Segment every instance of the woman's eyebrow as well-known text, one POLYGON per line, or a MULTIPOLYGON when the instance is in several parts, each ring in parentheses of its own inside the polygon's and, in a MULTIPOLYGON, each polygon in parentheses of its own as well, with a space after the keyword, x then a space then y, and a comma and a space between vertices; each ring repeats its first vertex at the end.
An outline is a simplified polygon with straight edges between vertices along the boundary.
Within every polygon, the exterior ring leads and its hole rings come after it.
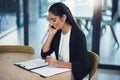
POLYGON ((55 20, 57 18, 51 18, 51 20, 55 20))

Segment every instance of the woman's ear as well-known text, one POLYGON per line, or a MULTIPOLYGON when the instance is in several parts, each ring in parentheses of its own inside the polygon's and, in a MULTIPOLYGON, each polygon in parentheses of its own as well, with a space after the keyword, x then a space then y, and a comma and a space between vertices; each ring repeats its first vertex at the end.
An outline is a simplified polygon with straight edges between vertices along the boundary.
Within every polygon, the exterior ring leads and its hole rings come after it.
POLYGON ((65 22, 67 17, 65 16, 67 15, 63 15, 62 17, 62 21, 64 21, 65 22))

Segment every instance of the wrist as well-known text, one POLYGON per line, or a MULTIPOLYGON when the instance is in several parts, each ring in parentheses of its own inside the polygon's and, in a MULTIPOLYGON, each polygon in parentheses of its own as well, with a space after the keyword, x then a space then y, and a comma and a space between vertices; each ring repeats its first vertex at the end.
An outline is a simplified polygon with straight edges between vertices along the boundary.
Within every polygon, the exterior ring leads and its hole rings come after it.
POLYGON ((51 37, 54 37, 55 34, 53 33, 49 33, 50 38, 51 37))
POLYGON ((60 61, 57 61, 57 67, 59 67, 60 61))

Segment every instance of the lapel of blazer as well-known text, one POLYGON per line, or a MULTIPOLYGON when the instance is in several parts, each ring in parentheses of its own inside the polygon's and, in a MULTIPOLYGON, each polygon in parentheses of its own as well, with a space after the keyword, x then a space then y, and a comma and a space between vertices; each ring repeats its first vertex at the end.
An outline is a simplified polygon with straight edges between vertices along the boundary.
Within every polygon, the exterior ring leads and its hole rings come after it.
POLYGON ((55 51, 56 59, 58 59, 59 47, 60 42, 61 30, 57 32, 59 33, 56 34, 56 37, 55 42, 56 42, 54 46, 55 46, 55 51))
POLYGON ((71 62, 73 54, 71 53, 73 53, 73 49, 72 48, 74 40, 73 41, 74 37, 74 27, 72 27, 70 35, 70 37, 69 46, 70 44, 69 49, 70 57, 69 55, 70 61, 71 62))

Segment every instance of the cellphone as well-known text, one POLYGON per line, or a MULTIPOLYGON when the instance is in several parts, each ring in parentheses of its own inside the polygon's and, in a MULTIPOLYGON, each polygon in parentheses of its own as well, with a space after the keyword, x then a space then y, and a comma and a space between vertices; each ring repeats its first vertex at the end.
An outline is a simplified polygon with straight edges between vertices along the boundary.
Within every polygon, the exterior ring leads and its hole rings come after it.
POLYGON ((51 26, 51 28, 56 29, 54 26, 51 26))

